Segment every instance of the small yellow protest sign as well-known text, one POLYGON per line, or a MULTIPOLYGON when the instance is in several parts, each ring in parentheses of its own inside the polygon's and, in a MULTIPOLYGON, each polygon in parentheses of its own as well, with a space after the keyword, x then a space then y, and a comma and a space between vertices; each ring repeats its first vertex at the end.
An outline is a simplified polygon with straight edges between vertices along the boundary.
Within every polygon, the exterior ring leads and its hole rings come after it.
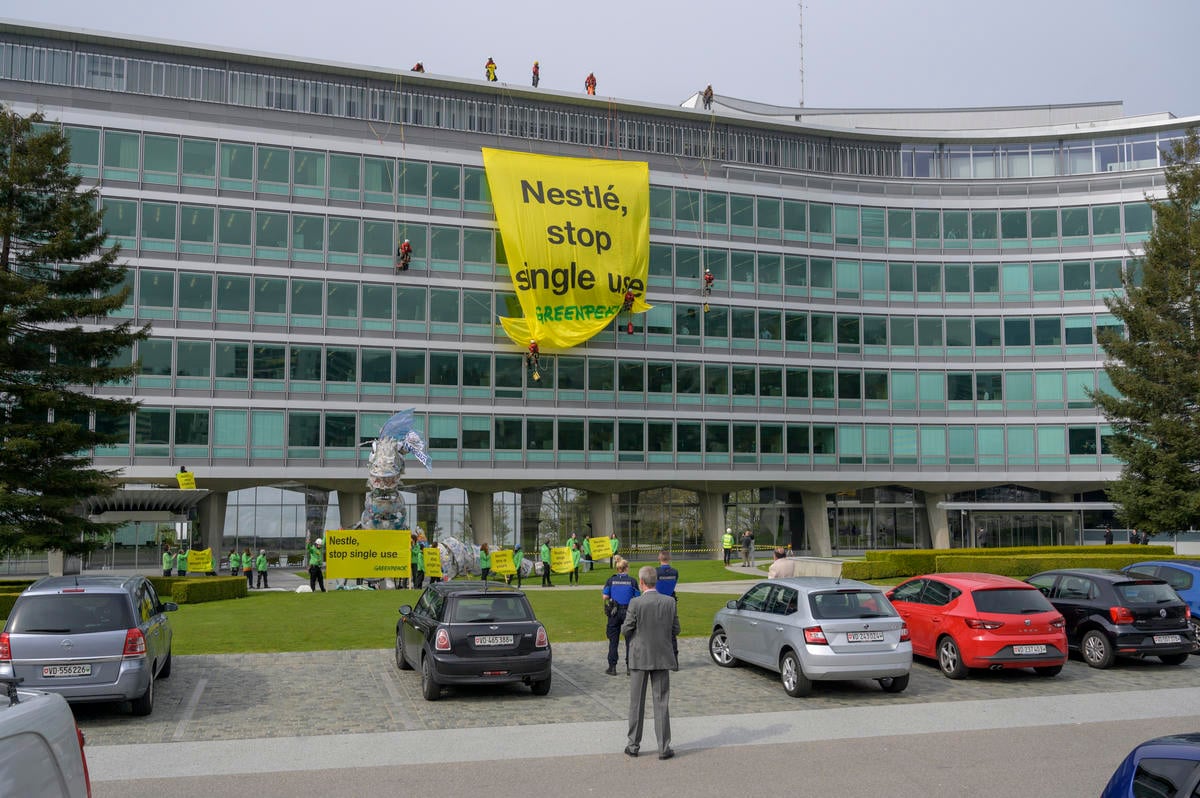
POLYGON ((214 570, 212 562, 212 550, 209 548, 204 550, 190 549, 187 553, 187 569, 189 573, 207 573, 214 570))
POLYGON ((333 579, 368 578, 372 579, 387 578, 408 579, 411 575, 411 532, 407 530, 328 530, 325 534, 327 577, 333 579))
POLYGON ((610 539, 606 537, 595 537, 589 539, 590 543, 590 549, 593 560, 603 560, 612 557, 613 553, 610 539))
POLYGON ((196 489, 195 475, 190 472, 182 471, 176 474, 177 483, 180 489, 191 490, 196 489))
POLYGON ((551 569, 552 573, 556 573, 563 574, 572 572, 575 568, 569 547, 553 547, 550 552, 551 556, 551 569))
POLYGON ((543 348, 569 348, 583 343, 611 324, 613 317, 623 312, 643 313, 651 307, 645 302, 649 259, 649 192, 648 163, 551 156, 483 148, 483 159, 494 210, 523 318, 500 318, 507 335, 524 350, 534 340, 543 348), (626 308, 627 293, 633 301, 626 308))
POLYGON ((443 575, 440 563, 440 551, 435 544, 427 547, 424 551, 424 570, 427 577, 432 578, 441 578, 443 575))
POLYGON ((509 576, 515 575, 516 571, 513 560, 513 552, 508 550, 499 550, 492 553, 492 571, 500 575, 509 576))

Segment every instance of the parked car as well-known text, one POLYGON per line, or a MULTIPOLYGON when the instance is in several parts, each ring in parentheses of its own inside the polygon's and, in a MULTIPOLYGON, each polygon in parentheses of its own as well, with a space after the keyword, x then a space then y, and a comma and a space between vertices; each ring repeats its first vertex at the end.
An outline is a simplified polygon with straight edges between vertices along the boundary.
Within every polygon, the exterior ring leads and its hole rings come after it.
POLYGON ((908 684, 913 654, 905 624, 879 588, 858 581, 819 577, 797 577, 760 582, 716 612, 709 644, 710 657, 719 666, 732 667, 744 661, 779 673, 784 690, 793 698, 810 694, 814 681, 877 680, 885 692, 902 692, 908 684))
POLYGON ((1065 619, 1068 644, 1072 650, 1078 650, 1086 663, 1093 668, 1109 668, 1118 656, 1157 656, 1164 664, 1179 665, 1187 660, 1196 640, 1190 621, 1190 610, 1164 580, 1101 569, 1066 569, 1039 573, 1029 578, 1028 582, 1040 589, 1065 619))
POLYGON ((1153 738, 1136 746, 1125 758, 1112 775, 1100 798, 1133 798, 1137 796, 1154 796, 1164 798, 1186 798, 1200 793, 1200 732, 1153 738))
POLYGON ((1009 577, 982 573, 939 573, 910 578, 886 594, 909 626, 914 654, 935 659, 943 674, 952 679, 964 678, 972 668, 1005 669, 1033 668, 1038 675, 1052 677, 1060 673, 1068 655, 1063 617, 1038 590, 1030 585, 1009 577))
MULTIPOLYGON (((1141 576, 1149 576, 1164 579, 1187 604, 1190 611, 1190 624, 1199 644, 1200 642, 1200 560, 1173 560, 1169 561, 1150 561, 1132 564, 1123 569, 1124 572, 1141 576)), ((1200 654, 1200 644, 1191 652, 1200 654)))
POLYGON ((395 661, 400 670, 420 669, 423 696, 427 700, 438 700, 443 686, 459 684, 493 684, 519 682, 529 685, 535 695, 547 695, 551 686, 552 651, 545 628, 536 618, 526 596, 521 590, 494 583, 454 581, 434 583, 425 589, 414 607, 404 605, 399 608, 400 618, 396 625, 395 661))
POLYGON ((84 575, 42 578, 18 595, 0 637, 0 676, 23 678, 23 686, 60 694, 70 702, 130 701, 134 715, 149 715, 153 710, 154 680, 171 676, 172 629, 166 613, 177 609, 176 603, 162 603, 149 580, 141 576, 126 577, 84 575))
POLYGON ((0 678, 0 796, 37 796, 41 798, 88 798, 91 794, 83 737, 66 702, 61 696, 43 691, 18 689, 19 678, 0 678))

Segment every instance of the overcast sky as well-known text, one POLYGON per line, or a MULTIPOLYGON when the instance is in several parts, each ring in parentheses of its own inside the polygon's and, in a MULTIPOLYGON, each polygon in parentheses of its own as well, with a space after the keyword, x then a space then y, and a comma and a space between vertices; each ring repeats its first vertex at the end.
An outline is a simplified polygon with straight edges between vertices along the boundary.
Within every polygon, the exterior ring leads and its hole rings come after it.
MULTIPOLYGON (((405 69, 422 60, 428 72, 480 79, 488 56, 498 61, 500 81, 528 85, 532 61, 540 60, 543 88, 581 92, 589 70, 597 76, 599 95, 676 105, 709 82, 718 94, 784 105, 796 105, 801 98, 800 14, 796 0, 612 0, 583 2, 451 0, 344 0, 310 3, 299 0, 101 0, 0 0, 0 17, 299 57, 405 69)), ((1180 116, 1200 114, 1200 86, 1192 53, 1200 30, 1199 0, 804 0, 804 100, 809 107, 941 107, 1044 104, 1123 99, 1128 114, 1170 111, 1180 116)))

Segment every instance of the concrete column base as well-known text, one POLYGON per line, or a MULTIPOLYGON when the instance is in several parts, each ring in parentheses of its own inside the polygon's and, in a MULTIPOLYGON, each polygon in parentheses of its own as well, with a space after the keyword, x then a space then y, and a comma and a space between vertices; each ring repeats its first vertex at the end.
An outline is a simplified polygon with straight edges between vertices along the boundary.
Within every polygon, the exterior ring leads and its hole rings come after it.
POLYGON ((494 493, 488 492, 483 492, 467 491, 470 524, 474 544, 493 544, 494 493))
POLYGON ((801 491, 801 499, 804 512, 805 530, 808 543, 812 556, 828 558, 832 556, 832 548, 825 494, 806 491, 801 491))
MULTIPOLYGON (((724 559, 722 539, 726 529, 726 518, 724 504, 724 494, 702 492, 697 494, 703 538, 704 548, 713 551, 713 559, 724 559)), ((735 547, 737 542, 738 537, 735 533, 735 547)))
POLYGON ((939 506, 946 498, 945 494, 924 493, 924 498, 926 515, 929 531, 929 540, 917 540, 918 546, 927 546, 934 549, 950 549, 950 534, 947 511, 939 506))

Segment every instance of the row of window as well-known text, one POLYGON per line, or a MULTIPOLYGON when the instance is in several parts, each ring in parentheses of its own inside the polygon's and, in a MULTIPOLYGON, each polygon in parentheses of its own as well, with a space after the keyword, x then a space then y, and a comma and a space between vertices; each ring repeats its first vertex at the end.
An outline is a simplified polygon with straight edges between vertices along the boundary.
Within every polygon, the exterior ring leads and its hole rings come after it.
MULTIPOLYGON (((729 397, 787 398, 807 406, 845 409, 944 410, 958 402, 981 402, 980 409, 1055 409, 1092 407, 1088 391, 1099 389, 1115 394, 1105 371, 1096 369, 1020 371, 977 370, 929 371, 811 368, 561 356, 541 359, 539 382, 526 384, 523 357, 515 354, 467 353, 417 350, 175 340, 154 337, 138 343, 139 387, 211 390, 266 390, 409 396, 424 396, 428 385, 436 395, 456 395, 461 387, 465 396, 520 398, 524 387, 537 390, 530 395, 566 401, 614 401, 614 390, 622 402, 696 402, 729 397)), ((130 363, 128 352, 119 362, 130 363)))
MULTIPOLYGON (((667 464, 684 455, 756 455, 768 463, 785 463, 784 455, 800 455, 813 464, 874 465, 1063 465, 1069 455, 1086 457, 1094 467, 1098 453, 1105 453, 1111 430, 1099 425, 913 425, 750 423, 692 420, 559 419, 429 414, 425 437, 431 451, 461 451, 465 460, 473 453, 537 453, 562 460, 564 453, 621 453, 667 464)), ((194 410, 142 407, 134 416, 105 420, 101 426, 124 441, 97 451, 99 456, 128 456, 131 433, 134 456, 167 456, 186 457, 267 457, 313 457, 366 459, 358 444, 375 437, 388 414, 266 410, 194 410)))
POLYGON ((714 128, 705 115, 693 122, 673 118, 658 120, 645 114, 612 116, 611 108, 565 107, 507 92, 446 93, 427 89, 419 79, 400 86, 399 78, 354 85, 274 73, 256 64, 254 72, 215 62, 212 66, 179 63, 166 56, 132 58, 90 51, 89 43, 72 42, 72 50, 0 41, 0 78, 367 120, 598 147, 839 174, 963 179, 1081 174, 1158 167, 1160 148, 1167 148, 1183 134, 1177 129, 1125 136, 1089 137, 1049 142, 969 145, 911 144, 865 141, 760 130, 731 121, 714 128))

